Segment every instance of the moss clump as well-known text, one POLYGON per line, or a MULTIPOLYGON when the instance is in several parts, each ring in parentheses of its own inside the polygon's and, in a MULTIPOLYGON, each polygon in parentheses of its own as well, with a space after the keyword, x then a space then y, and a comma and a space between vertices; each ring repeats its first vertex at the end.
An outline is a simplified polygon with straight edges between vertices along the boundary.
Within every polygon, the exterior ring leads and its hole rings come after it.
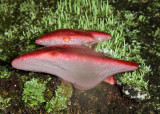
POLYGON ((9 102, 10 102, 11 98, 5 98, 5 99, 0 96, 0 109, 3 110, 11 105, 9 102))
MULTIPOLYGON (((96 46, 96 51, 100 51, 114 58, 124 60, 135 62, 138 64, 139 64, 139 69, 133 72, 128 72, 121 74, 116 75, 116 76, 123 84, 127 84, 140 90, 148 94, 149 96, 148 87, 148 83, 149 73, 151 70, 150 66, 146 65, 146 60, 142 58, 140 50, 142 49, 141 43, 140 43, 135 40, 137 36, 137 35, 140 31, 136 29, 134 30, 130 30, 130 28, 138 26, 138 22, 135 22, 133 25, 133 20, 135 19, 136 15, 136 13, 128 12, 130 11, 122 12, 117 11, 117 13, 112 20, 112 27, 115 30, 108 30, 114 38, 109 41, 107 41, 99 43, 97 47, 96 46), (120 15, 125 17, 125 20, 123 21, 119 21, 120 15), (131 38, 127 40, 129 40, 130 41, 130 45, 129 43, 126 43, 126 37, 131 38)), ((108 24, 108 27, 111 27, 111 25, 108 24)), ((109 23, 111 23, 110 20, 109 23)), ((110 18, 112 17, 107 17, 110 18)))
POLYGON ((38 79, 32 78, 34 79, 30 79, 32 80, 26 82, 24 85, 23 95, 22 100, 24 100, 24 102, 28 104, 28 105, 32 107, 33 106, 35 106, 39 104, 40 103, 45 102, 44 96, 44 92, 46 88, 46 82, 40 83, 38 79))
POLYGON ((9 68, 3 67, 5 66, 0 66, 0 78, 9 78, 11 76, 11 72, 7 69, 9 68))
POLYGON ((51 100, 46 103, 46 107, 45 108, 47 112, 57 112, 62 110, 66 108, 70 101, 70 97, 72 96, 72 92, 73 90, 71 85, 69 84, 61 83, 60 87, 59 85, 58 87, 55 91, 55 96, 53 96, 51 100))

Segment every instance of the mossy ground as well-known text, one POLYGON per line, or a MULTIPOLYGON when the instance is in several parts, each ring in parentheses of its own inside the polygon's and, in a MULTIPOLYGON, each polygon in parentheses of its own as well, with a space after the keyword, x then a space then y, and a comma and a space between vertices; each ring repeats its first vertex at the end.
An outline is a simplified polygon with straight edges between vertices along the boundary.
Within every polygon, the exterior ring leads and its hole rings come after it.
POLYGON ((160 64, 159 59, 160 53, 160 47, 159 43, 160 39, 159 17, 160 3, 156 0, 153 2, 133 0, 134 1, 125 1, 120 3, 115 1, 95 0, 63 0, 65 1, 53 0, 48 1, 46 0, 42 1, 28 0, 29 1, 18 0, 17 2, 13 1, 2 0, 0 6, 0 49, 0 90, 1 90, 0 94, 2 101, 6 101, 1 109, 4 112, 10 112, 15 113, 17 109, 20 112, 46 112, 45 108, 46 102, 50 100, 54 94, 57 87, 61 83, 59 79, 50 75, 39 73, 31 73, 13 69, 10 64, 14 58, 22 54, 33 50, 40 46, 36 46, 34 40, 45 33, 58 29, 64 28, 79 29, 84 29, 104 31, 109 33, 113 36, 112 40, 100 43, 93 48, 97 51, 100 51, 114 58, 131 61, 135 62, 139 64, 139 70, 132 72, 115 75, 115 78, 120 81, 124 85, 128 85, 145 93, 151 98, 143 102, 138 101, 138 106, 133 106, 137 103, 130 100, 126 100, 132 103, 125 102, 126 98, 122 98, 118 91, 109 93, 104 83, 101 84, 94 89, 89 91, 83 92, 76 90, 73 96, 71 104, 64 112, 95 112, 118 112, 118 110, 129 112, 134 112, 136 108, 137 112, 144 112, 149 107, 150 111, 156 110, 160 110, 159 101, 160 91, 159 93, 160 83, 160 67, 156 64, 160 64), (49 94, 40 94, 43 98, 43 102, 37 101, 33 108, 32 103, 29 107, 22 99, 24 98, 24 94, 22 94, 26 87, 24 86, 26 82, 35 78, 41 81, 38 82, 40 85, 47 80, 45 92, 49 94), (110 98, 107 97, 110 93, 116 97, 111 99, 115 102, 109 103, 110 98), (112 109, 116 103, 119 104, 123 104, 120 106, 116 105, 116 109, 112 109), (85 101, 87 105, 82 106, 85 101), (78 101, 75 99, 81 99, 82 101, 78 101), (94 107, 98 105, 98 108, 94 107), (125 106, 126 103, 128 107, 125 106), (108 4, 112 4, 112 6, 108 4))

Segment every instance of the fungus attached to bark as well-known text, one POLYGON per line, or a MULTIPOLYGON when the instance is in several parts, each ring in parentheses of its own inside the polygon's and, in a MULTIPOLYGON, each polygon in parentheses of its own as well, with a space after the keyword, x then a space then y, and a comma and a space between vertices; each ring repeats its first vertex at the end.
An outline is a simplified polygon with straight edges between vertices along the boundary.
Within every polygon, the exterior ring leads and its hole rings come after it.
POLYGON ((12 61, 12 65, 14 68, 28 71, 41 72, 52 74, 57 76, 63 79, 64 81, 72 83, 77 89, 86 90, 90 89, 94 87, 102 81, 108 77, 118 73, 135 70, 139 66, 135 63, 127 61, 119 60, 112 59, 104 56, 103 54, 96 52, 89 48, 84 46, 53 46, 51 47, 44 47, 37 50, 20 56, 16 58, 12 61))

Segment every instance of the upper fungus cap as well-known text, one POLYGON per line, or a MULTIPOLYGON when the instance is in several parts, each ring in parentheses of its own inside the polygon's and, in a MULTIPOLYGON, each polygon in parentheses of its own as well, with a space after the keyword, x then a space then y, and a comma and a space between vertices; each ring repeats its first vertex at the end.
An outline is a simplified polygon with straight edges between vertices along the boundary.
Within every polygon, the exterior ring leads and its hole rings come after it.
POLYGON ((37 44, 47 46, 62 45, 81 45, 93 42, 94 40, 93 36, 90 34, 84 31, 82 31, 71 29, 58 29, 60 30, 56 30, 54 31, 43 35, 34 42, 37 44))

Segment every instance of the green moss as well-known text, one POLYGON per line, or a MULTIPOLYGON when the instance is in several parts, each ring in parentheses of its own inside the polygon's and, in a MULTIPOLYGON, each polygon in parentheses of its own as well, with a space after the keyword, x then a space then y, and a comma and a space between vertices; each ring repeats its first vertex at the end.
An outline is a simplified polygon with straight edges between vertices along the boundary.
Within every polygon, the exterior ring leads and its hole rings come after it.
POLYGON ((0 109, 3 110, 10 106, 11 105, 10 102, 11 98, 5 98, 5 99, 0 96, 0 109))
MULTIPOLYGON (((141 91, 147 92, 148 96, 149 95, 148 90, 148 79, 149 73, 151 70, 150 66, 147 66, 145 63, 146 60, 141 57, 141 53, 140 50, 142 49, 141 45, 142 44, 136 41, 137 40, 131 40, 131 43, 129 44, 125 42, 126 38, 124 37, 130 37, 131 39, 135 39, 137 35, 139 32, 139 30, 130 30, 130 27, 134 27, 138 25, 134 24, 134 21, 136 14, 135 14, 128 11, 126 12, 118 12, 113 19, 113 23, 112 28, 115 30, 109 30, 109 32, 113 37, 113 39, 112 40, 103 42, 98 44, 97 48, 96 46, 96 51, 100 51, 114 58, 118 59, 131 61, 136 63, 139 64, 139 69, 133 72, 129 72, 118 75, 117 75, 120 80, 123 84, 127 84, 137 88, 141 91), (119 21, 119 15, 124 15, 124 16, 126 20, 124 21, 119 21)), ((107 26, 110 27, 110 25, 107 26)), ((109 16, 108 18, 110 18, 109 16)))
POLYGON ((71 85, 69 84, 61 83, 60 87, 59 85, 58 87, 55 91, 55 94, 53 98, 52 96, 52 99, 46 103, 46 104, 45 108, 47 112, 57 112, 62 110, 66 108, 70 101, 70 97, 72 96, 72 92, 73 90, 71 85))
POLYGON ((45 101, 44 96, 44 92, 46 88, 46 82, 40 83, 38 79, 32 78, 34 79, 30 79, 32 80, 26 82, 24 85, 23 95, 22 100, 24 100, 24 102, 28 104, 28 105, 32 107, 32 106, 36 106, 37 105, 40 103, 46 102, 45 101))
POLYGON ((4 66, 0 66, 0 78, 9 78, 11 76, 11 72, 8 70, 9 69, 4 66))

